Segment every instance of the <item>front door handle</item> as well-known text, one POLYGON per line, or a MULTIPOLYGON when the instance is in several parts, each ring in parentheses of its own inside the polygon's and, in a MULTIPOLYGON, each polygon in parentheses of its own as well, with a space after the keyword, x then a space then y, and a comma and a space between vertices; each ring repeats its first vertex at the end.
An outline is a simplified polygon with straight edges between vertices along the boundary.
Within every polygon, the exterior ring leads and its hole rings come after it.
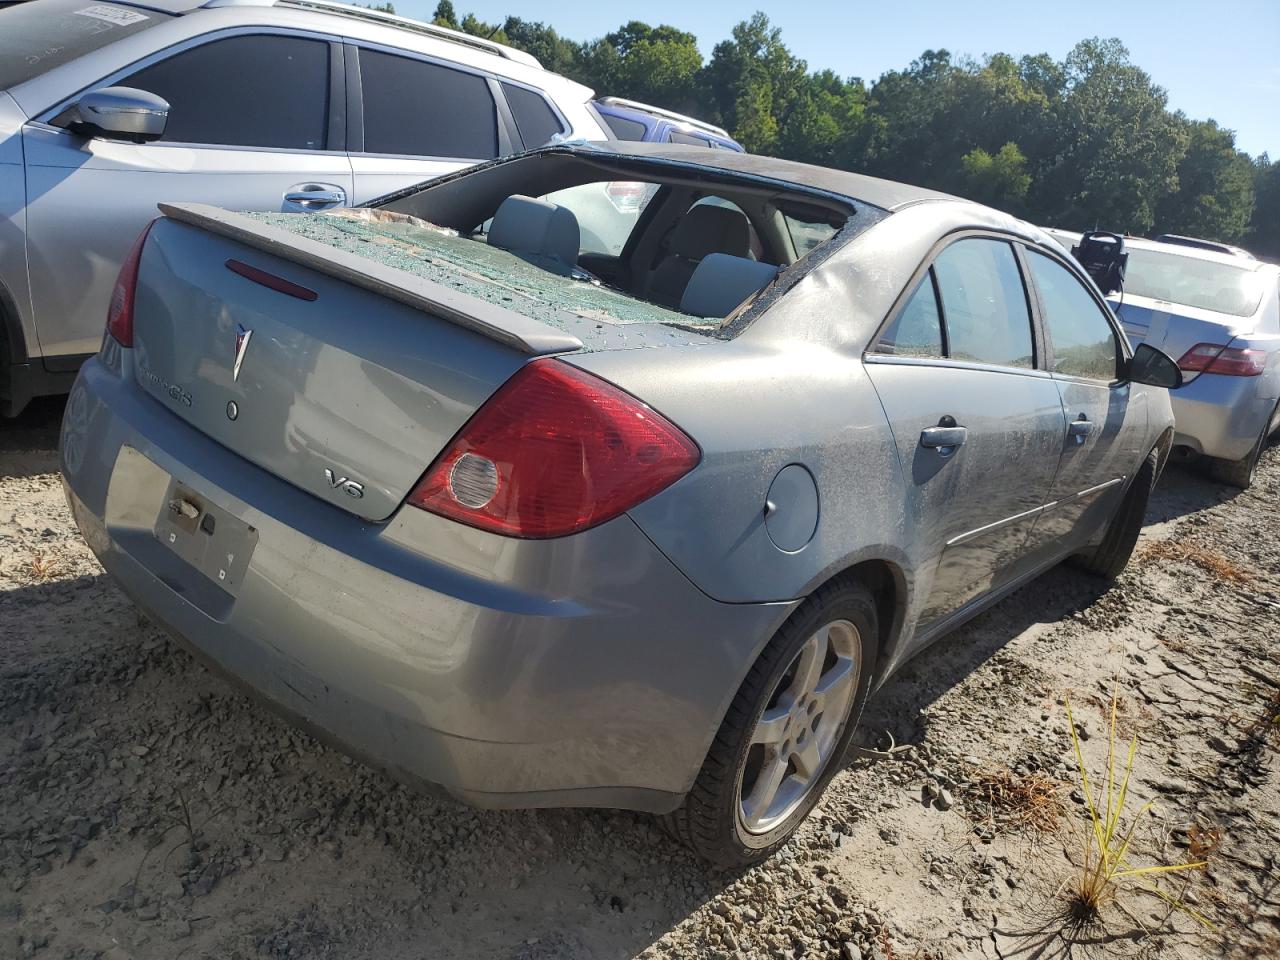
POLYGON ((1077 419, 1069 423, 1068 428, 1068 436, 1075 438, 1076 444, 1079 445, 1084 443, 1086 438, 1092 433, 1093 425, 1088 419, 1085 414, 1081 413, 1077 419))
POLYGON ((957 425, 953 417, 945 416, 940 419, 938 426, 925 428, 920 434, 920 445, 927 448, 935 449, 940 456, 947 457, 954 453, 957 448, 964 444, 967 437, 967 428, 957 425))
POLYGON ((347 199, 345 191, 338 188, 321 185, 303 185, 291 189, 284 194, 284 199, 287 204, 292 204, 309 211, 323 210, 332 207, 345 204, 347 199))

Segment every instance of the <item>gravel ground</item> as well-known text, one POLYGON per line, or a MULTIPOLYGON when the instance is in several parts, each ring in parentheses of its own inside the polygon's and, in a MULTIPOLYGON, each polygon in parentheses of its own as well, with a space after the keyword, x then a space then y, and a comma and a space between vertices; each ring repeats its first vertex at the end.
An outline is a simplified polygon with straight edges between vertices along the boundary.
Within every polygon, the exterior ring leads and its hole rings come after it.
POLYGON ((57 403, 42 403, 17 422, 0 425, 0 958, 499 958, 503 960, 755 957, 896 958, 1124 956, 1280 958, 1280 795, 1276 759, 1280 705, 1280 449, 1269 450, 1255 488, 1237 496, 1181 466, 1168 470, 1151 505, 1139 555, 1111 590, 1067 568, 1053 571, 920 656, 869 705, 861 742, 798 837, 770 862, 741 874, 711 870, 672 844, 652 818, 628 813, 564 811, 490 813, 419 795, 301 734, 200 666, 142 617, 105 577, 71 525, 56 473, 57 403), (1070 697, 1091 776, 1104 769, 1113 692, 1121 738, 1138 737, 1129 809, 1137 818, 1131 857, 1135 863, 1179 863, 1204 854, 1208 867, 1166 877, 1161 886, 1214 926, 1131 886, 1105 908, 1101 925, 1081 926, 1063 918, 1067 883, 1077 872, 1086 820, 1064 708, 1070 697))

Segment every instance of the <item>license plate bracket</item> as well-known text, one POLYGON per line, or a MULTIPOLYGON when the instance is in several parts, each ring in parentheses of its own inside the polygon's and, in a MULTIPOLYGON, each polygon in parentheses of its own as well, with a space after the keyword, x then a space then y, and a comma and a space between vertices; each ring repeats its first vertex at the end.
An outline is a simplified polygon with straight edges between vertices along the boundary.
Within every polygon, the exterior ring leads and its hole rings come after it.
POLYGON ((242 584, 252 554, 258 539, 257 530, 177 480, 171 480, 158 513, 154 527, 155 537, 183 560, 228 593, 235 595, 242 584))

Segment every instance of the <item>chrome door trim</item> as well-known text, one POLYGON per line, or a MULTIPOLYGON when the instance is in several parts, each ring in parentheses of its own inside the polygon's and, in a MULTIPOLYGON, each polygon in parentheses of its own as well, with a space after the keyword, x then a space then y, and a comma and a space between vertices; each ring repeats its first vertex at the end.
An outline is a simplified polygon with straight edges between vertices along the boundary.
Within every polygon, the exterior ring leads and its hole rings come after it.
POLYGON ((947 541, 945 545, 949 547, 960 545, 1013 523, 1033 517, 1056 505, 1056 503, 1048 503, 991 523, 958 535, 947 541))
POLYGON ((951 547, 965 543, 1010 524, 1020 521, 1068 504, 1093 496, 1119 484, 1123 484, 1128 477, 1122 476, 1107 481, 1055 501, 1048 502, 1040 506, 963 533, 947 541, 945 545, 951 547))

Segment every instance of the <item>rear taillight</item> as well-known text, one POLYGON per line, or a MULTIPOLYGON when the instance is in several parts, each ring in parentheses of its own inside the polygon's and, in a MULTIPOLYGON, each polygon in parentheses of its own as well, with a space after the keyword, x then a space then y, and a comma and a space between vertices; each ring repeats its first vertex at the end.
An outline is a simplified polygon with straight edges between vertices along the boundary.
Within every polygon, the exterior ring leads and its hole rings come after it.
POLYGON ((615 181, 606 183, 606 195, 615 208, 620 212, 635 212, 642 208, 648 188, 648 184, 641 182, 615 181))
POLYGON ((145 227, 136 240, 120 269, 109 304, 106 325, 107 332, 122 346, 133 347, 134 305, 140 260, 148 235, 155 221, 154 220, 145 227))
POLYGON ((1178 366, 1185 372, 1220 374, 1230 376, 1258 376, 1264 372, 1267 354, 1263 351, 1246 348, 1235 348, 1216 344, 1200 343, 1188 350, 1178 362, 1178 366))
POLYGON ((526 364, 477 411, 429 469, 408 497, 409 504, 472 526, 513 537, 550 538, 574 533, 607 521, 662 490, 698 465, 701 453, 693 441, 669 421, 632 396, 602 380, 558 360, 542 359, 526 364))

